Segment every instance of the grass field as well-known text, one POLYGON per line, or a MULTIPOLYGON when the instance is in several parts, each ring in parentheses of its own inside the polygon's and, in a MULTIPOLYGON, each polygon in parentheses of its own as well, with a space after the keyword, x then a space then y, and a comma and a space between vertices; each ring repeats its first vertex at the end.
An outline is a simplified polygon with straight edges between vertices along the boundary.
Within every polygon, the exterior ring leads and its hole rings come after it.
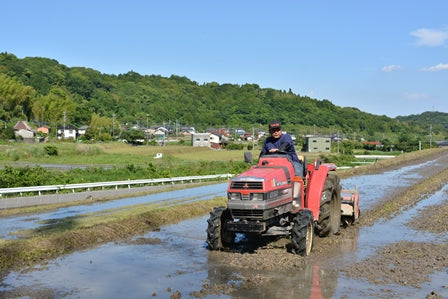
POLYGON ((190 160, 194 161, 201 160, 215 160, 222 161, 243 159, 243 150, 234 150, 230 151, 222 150, 215 150, 208 148, 195 148, 185 145, 151 146, 136 146, 120 143, 85 144, 63 143, 29 144, 15 143, 14 144, 0 145, 0 159, 1 163, 18 162, 69 164, 84 164, 88 165, 107 164, 119 165, 130 164, 141 164, 149 162, 147 161, 156 162, 160 159, 155 159, 156 153, 162 153, 163 157, 159 160, 167 159, 190 160), (58 155, 49 156, 44 149, 48 146, 56 147, 58 155))
MULTIPOLYGON (((58 164, 81 165, 117 165, 115 166, 132 164, 137 165, 143 165, 149 162, 156 164, 163 164, 163 161, 185 163, 199 161, 244 161, 244 150, 218 150, 202 147, 193 147, 189 145, 170 144, 166 146, 134 146, 122 143, 77 144, 58 142, 60 143, 31 144, 17 143, 0 145, 0 163, 4 165, 10 163, 37 163, 58 164), (57 149, 58 154, 51 156, 46 153, 45 147, 52 146, 57 149), (163 155, 161 159, 154 159, 159 152, 163 155)), ((254 159, 258 158, 260 150, 256 146, 252 153, 254 159)), ((307 160, 317 158, 319 154, 314 154, 307 153, 307 160)))

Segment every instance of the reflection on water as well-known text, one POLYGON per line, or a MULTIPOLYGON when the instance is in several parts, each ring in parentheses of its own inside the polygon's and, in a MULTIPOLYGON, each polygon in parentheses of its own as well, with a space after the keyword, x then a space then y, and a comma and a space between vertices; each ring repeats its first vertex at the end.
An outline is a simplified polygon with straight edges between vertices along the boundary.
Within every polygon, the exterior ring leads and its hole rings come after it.
POLYGON ((182 222, 176 225, 164 227, 158 232, 153 232, 141 237, 150 239, 157 238, 161 240, 159 244, 139 242, 135 244, 123 243, 109 243, 94 249, 75 253, 55 260, 42 269, 25 273, 15 272, 10 274, 3 282, 7 287, 0 287, 0 291, 11 293, 15 286, 26 285, 30 288, 64 290, 66 294, 65 298, 148 298, 154 295, 158 298, 169 298, 171 294, 178 290, 185 294, 182 298, 188 297, 188 293, 200 290, 203 280, 207 278, 207 251, 204 246, 204 236, 206 217, 182 222))

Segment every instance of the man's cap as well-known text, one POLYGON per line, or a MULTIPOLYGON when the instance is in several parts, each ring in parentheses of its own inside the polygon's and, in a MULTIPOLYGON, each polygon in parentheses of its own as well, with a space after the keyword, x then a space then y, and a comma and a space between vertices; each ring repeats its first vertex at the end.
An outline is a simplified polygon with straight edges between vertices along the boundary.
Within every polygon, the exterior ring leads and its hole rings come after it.
POLYGON ((269 126, 269 130, 276 129, 281 129, 281 125, 280 122, 276 121, 274 121, 270 123, 269 126))

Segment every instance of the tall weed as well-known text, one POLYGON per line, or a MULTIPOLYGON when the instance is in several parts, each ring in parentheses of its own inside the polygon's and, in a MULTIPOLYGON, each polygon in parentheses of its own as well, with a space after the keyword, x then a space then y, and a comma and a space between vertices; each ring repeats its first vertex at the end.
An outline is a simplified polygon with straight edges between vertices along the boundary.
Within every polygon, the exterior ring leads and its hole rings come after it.
POLYGON ((76 153, 82 155, 95 155, 102 154, 103 152, 101 149, 96 146, 92 145, 83 144, 79 144, 77 145, 76 146, 76 153))
POLYGON ((10 158, 13 161, 24 160, 32 158, 40 158, 45 156, 46 154, 43 148, 31 146, 29 147, 20 147, 8 150, 5 155, 10 158))

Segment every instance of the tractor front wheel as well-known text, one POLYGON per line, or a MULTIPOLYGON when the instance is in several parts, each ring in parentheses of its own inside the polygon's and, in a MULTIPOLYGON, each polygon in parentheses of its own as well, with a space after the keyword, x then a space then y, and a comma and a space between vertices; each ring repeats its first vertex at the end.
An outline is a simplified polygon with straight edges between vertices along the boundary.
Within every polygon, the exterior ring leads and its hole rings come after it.
POLYGON ((310 210, 301 210, 293 220, 293 226, 291 230, 291 234, 292 252, 300 255, 305 256, 309 255, 312 249, 314 237, 314 224, 313 215, 310 210))
POLYGON ((225 224, 227 221, 231 220, 231 216, 229 210, 224 207, 216 207, 210 214, 208 221, 207 219, 208 224, 207 231, 207 241, 208 249, 213 250, 220 250, 226 247, 231 246, 234 242, 235 237, 235 233, 227 230, 225 224))

